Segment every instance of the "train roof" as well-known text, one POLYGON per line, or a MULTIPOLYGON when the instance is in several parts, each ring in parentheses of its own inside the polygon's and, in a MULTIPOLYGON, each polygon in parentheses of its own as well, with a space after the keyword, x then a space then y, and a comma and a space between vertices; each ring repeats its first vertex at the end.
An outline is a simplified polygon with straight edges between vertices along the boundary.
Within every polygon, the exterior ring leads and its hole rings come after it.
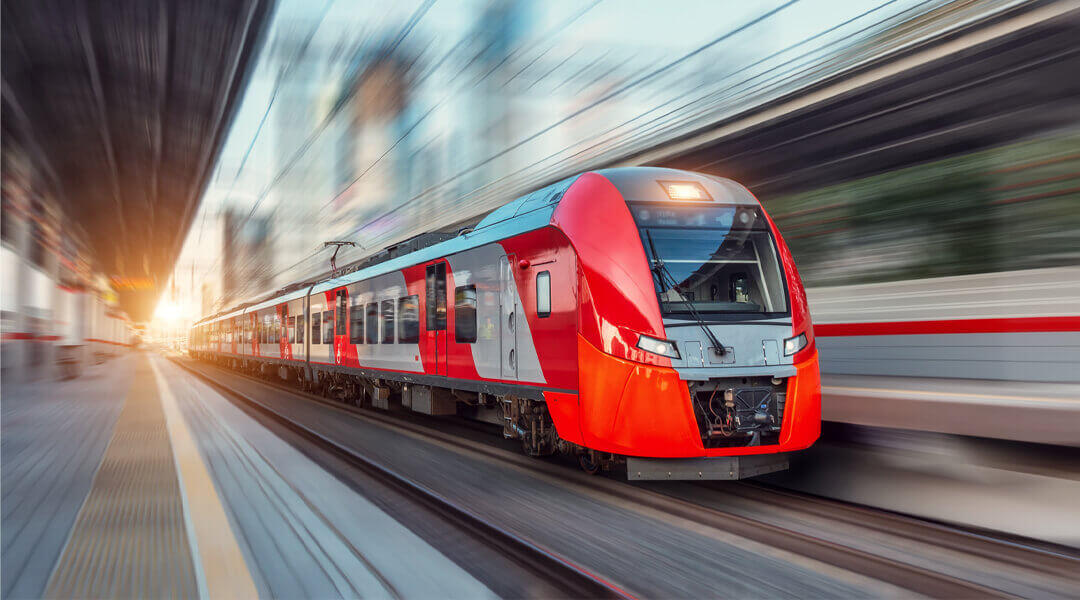
MULTIPOLYGON (((562 180, 516 199, 488 213, 475 227, 449 239, 439 235, 422 234, 389 247, 338 276, 312 283, 293 284, 263 300, 240 305, 198 321, 197 325, 238 316, 302 298, 310 293, 319 293, 477 247, 547 226, 564 194, 582 173, 562 180), (401 246, 407 246, 414 241, 416 250, 397 255, 387 250, 401 246)), ((592 171, 607 178, 627 201, 664 202, 670 200, 660 182, 692 179, 705 187, 715 202, 729 204, 759 204, 752 194, 744 187, 732 180, 698 173, 658 167, 619 167, 592 171)))

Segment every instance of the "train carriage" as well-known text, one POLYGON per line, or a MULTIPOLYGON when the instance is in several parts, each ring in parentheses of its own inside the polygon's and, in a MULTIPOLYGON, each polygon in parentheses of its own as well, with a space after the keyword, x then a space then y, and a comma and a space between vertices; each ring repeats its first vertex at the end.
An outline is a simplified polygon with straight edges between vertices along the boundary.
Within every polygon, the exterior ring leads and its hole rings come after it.
POLYGON ((455 236, 428 234, 398 245, 328 280, 293 285, 282 292, 197 323, 192 333, 193 354, 297 381, 322 393, 383 408, 396 404, 426 414, 467 416, 500 424, 506 437, 520 439, 527 454, 573 453, 590 472, 624 460, 631 478, 733 478, 784 468, 784 453, 810 447, 820 431, 820 382, 814 338, 804 290, 785 242, 756 199, 744 187, 725 179, 668 169, 624 168, 585 173, 531 193, 490 213, 474 228, 455 236), (240 332, 224 344, 223 331, 240 332))

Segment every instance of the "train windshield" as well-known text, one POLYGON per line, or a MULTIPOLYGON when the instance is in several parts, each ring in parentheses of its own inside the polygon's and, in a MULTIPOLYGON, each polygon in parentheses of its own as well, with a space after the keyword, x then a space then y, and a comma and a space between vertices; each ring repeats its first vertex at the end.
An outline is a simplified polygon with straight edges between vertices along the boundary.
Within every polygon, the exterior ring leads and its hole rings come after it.
POLYGON ((758 207, 631 204, 631 211, 637 223, 654 278, 663 315, 691 318, 695 312, 701 315, 787 313, 788 299, 774 240, 767 221, 758 207))

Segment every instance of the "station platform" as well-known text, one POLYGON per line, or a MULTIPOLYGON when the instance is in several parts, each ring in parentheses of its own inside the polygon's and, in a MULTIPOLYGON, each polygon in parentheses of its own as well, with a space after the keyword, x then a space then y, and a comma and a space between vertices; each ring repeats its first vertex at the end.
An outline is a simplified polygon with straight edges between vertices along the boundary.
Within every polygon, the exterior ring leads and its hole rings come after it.
POLYGON ((948 378, 861 376, 822 373, 822 420, 857 425, 1068 446, 1080 446, 1080 384, 948 378))
POLYGON ((92 368, 79 379, 26 386, 4 385, 0 439, 2 459, 2 597, 7 598, 54 597, 236 597, 491 597, 491 591, 444 554, 367 499, 164 357, 137 351, 92 368))

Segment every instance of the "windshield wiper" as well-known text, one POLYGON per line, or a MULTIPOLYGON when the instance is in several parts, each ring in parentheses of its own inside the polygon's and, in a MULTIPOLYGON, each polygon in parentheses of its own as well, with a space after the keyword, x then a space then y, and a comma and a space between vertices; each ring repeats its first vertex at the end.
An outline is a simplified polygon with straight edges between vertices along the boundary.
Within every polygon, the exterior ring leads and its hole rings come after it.
POLYGON ((645 232, 648 239, 654 263, 652 270, 659 282, 661 291, 668 288, 666 280, 670 280, 671 288, 682 298, 688 310, 693 318, 700 327, 712 345, 711 349, 719 356, 725 356, 726 350, 710 329, 693 304, 681 290, 674 278, 667 269, 665 263, 658 253, 650 231, 646 228, 645 232))

